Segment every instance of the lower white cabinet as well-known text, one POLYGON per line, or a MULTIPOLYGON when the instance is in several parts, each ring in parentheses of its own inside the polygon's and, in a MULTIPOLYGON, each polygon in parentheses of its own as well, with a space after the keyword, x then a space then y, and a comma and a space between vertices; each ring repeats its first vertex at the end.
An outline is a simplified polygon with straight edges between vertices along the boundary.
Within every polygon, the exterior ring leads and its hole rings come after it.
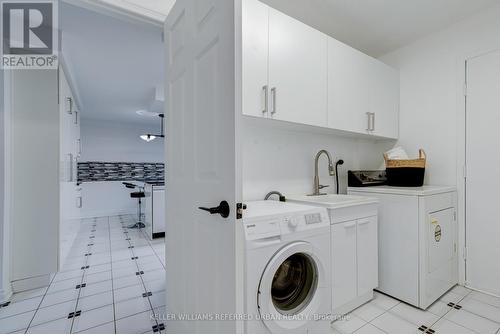
POLYGON ((357 284, 356 280, 357 274, 357 261, 356 238, 356 221, 351 221, 332 225, 331 232, 332 248, 332 281, 333 309, 336 309, 352 300, 356 298, 357 294, 357 284))
POLYGON ((378 285, 378 248, 377 225, 377 215, 365 218, 355 219, 349 221, 333 224, 331 230, 331 238, 332 244, 331 248, 332 262, 332 306, 334 314, 342 314, 350 311, 373 297, 373 291, 378 285))
POLYGON ((357 220, 357 295, 361 296, 371 292, 374 288, 378 286, 378 246, 377 223, 377 217, 369 217, 357 220))

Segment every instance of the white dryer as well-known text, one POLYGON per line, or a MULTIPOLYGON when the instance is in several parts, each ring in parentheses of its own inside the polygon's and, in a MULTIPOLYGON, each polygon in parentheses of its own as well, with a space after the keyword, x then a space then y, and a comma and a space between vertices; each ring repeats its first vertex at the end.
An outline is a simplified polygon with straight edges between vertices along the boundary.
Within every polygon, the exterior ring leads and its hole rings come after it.
POLYGON ((455 187, 437 186, 426 186, 415 188, 406 188, 383 186, 376 187, 348 188, 348 194, 375 197, 379 199, 379 285, 378 290, 422 309, 426 309, 447 291, 458 283, 457 231, 456 206, 456 191, 455 187))
POLYGON ((244 221, 244 227, 246 243, 245 257, 245 284, 246 314, 249 320, 245 322, 245 334, 297 334, 324 333, 329 329, 331 318, 330 301, 330 222, 326 209, 274 201, 256 201, 247 203, 244 221))

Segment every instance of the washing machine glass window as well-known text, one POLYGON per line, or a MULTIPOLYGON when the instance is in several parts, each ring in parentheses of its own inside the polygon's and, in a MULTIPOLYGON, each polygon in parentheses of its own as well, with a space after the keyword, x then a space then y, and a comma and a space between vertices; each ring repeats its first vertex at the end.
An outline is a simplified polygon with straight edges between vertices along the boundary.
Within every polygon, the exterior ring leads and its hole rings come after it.
POLYGON ((309 255, 302 253, 296 253, 287 258, 278 268, 275 273, 272 281, 271 290, 271 295, 272 301, 277 310, 282 314, 291 315, 299 313, 308 305, 314 295, 317 287, 318 277, 318 270, 314 261, 309 255))

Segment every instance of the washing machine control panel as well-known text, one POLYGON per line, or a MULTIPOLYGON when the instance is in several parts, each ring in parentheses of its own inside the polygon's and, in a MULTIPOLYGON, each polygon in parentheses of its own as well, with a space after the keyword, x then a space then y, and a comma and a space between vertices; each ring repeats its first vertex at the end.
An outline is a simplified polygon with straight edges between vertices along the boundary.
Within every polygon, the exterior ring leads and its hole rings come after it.
POLYGON ((283 233, 306 230, 320 227, 325 226, 329 226, 330 224, 327 213, 320 211, 316 211, 318 212, 299 213, 287 216, 283 218, 281 229, 282 234, 283 233))

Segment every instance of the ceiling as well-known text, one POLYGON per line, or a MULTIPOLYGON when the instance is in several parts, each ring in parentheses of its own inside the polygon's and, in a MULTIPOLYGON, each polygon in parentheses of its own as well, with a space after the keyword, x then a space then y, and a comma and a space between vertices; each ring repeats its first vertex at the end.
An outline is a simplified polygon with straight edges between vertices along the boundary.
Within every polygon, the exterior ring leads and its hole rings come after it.
POLYGON ((164 75, 164 48, 162 40, 162 31, 160 27, 104 15, 88 10, 61 2, 60 23, 63 32, 62 43, 62 55, 70 76, 70 80, 77 95, 77 101, 84 118, 151 124, 155 122, 159 123, 157 118, 140 116, 135 113, 137 110, 150 109, 154 101, 155 87, 163 85, 164 75))
POLYGON ((264 2, 343 42, 372 56, 377 57, 393 51, 433 32, 438 31, 464 18, 495 4, 500 4, 500 0, 261 0, 264 2))

